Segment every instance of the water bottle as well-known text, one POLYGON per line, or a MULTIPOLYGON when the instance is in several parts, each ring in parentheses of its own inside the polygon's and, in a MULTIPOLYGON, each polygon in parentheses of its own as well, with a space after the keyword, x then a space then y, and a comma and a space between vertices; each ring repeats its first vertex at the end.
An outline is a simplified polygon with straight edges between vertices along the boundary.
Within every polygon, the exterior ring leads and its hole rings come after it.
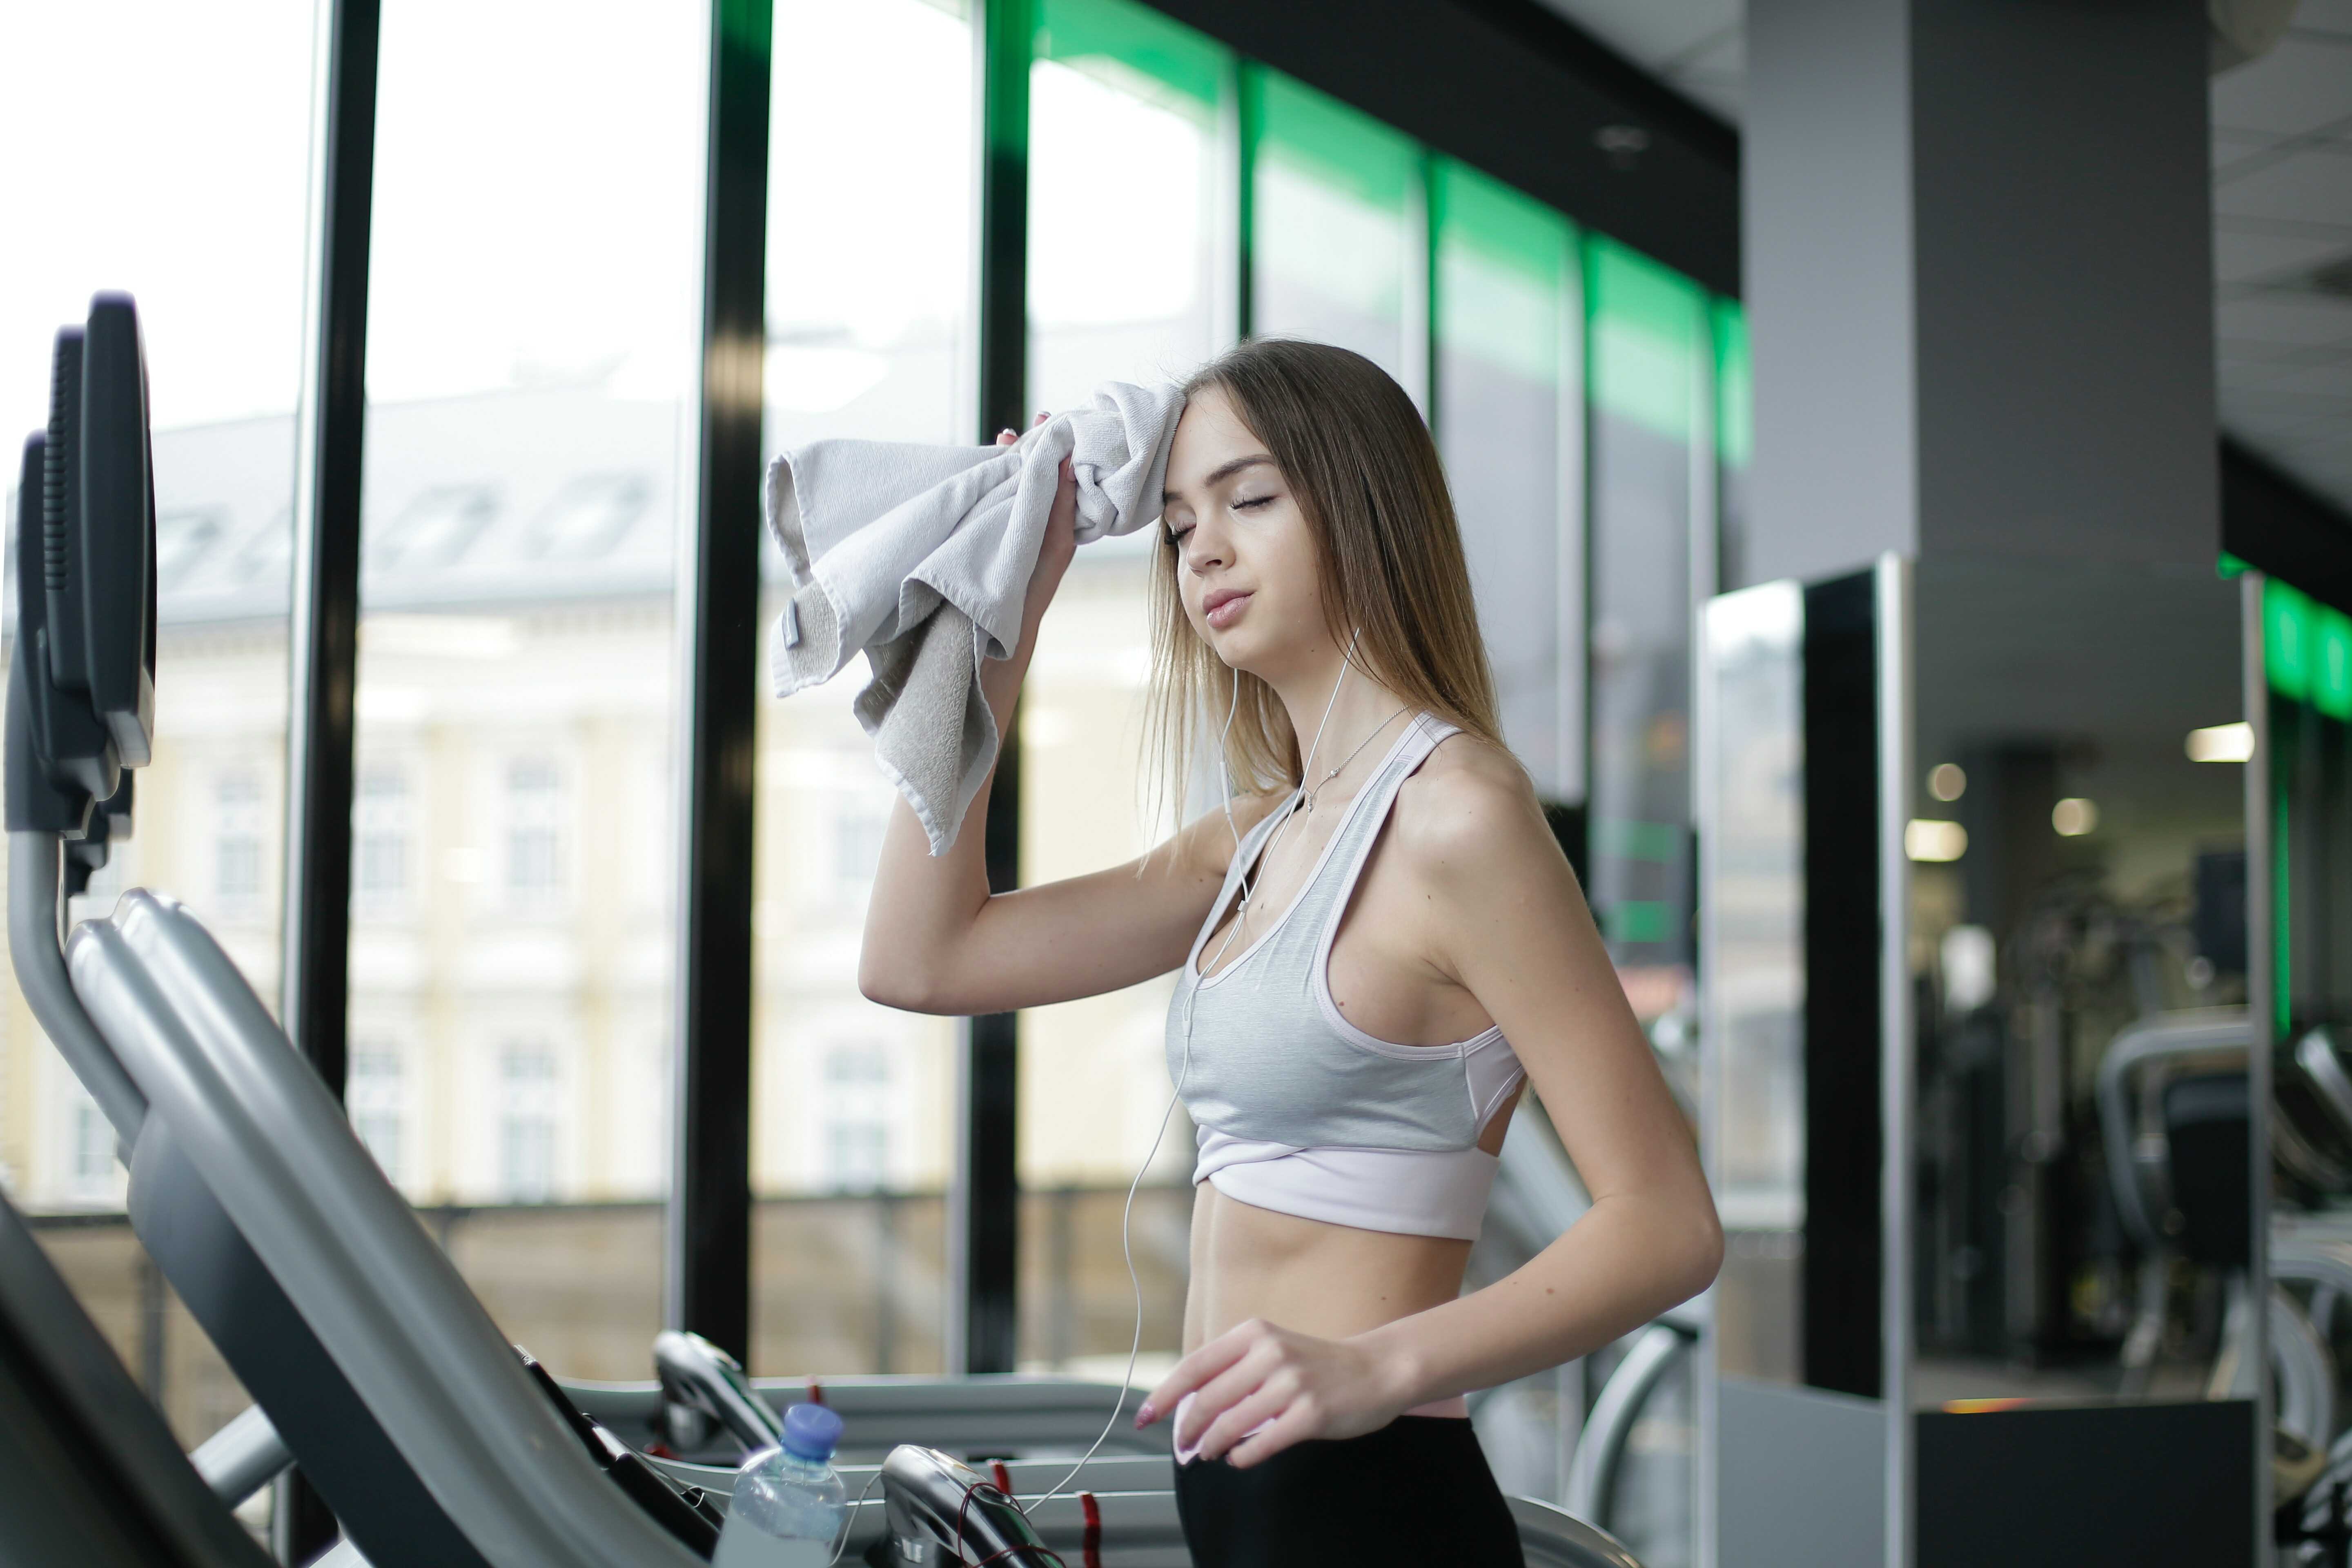
POLYGON ((830 1462, 843 1430, 842 1417, 831 1408, 811 1403, 794 1404, 783 1416, 782 1446, 754 1452, 739 1468, 728 1516, 713 1561, 713 1568, 826 1568, 832 1560, 845 1510, 845 1490, 830 1462))

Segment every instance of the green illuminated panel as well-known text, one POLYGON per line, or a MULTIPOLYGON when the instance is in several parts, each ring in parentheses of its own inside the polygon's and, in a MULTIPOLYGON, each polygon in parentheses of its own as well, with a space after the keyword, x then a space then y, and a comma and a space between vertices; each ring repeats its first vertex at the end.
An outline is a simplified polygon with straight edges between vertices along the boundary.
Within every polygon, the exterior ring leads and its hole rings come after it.
POLYGON ((1676 439, 1688 439, 1703 343, 1705 295, 1698 286, 1680 274, 1603 237, 1588 237, 1586 247, 1591 396, 1603 409, 1676 439))
POLYGON ((1604 915, 1607 937, 1612 942, 1624 943, 1654 943, 1668 941, 1674 921, 1674 908, 1670 903, 1660 900, 1621 900, 1608 907, 1604 915))
POLYGON ((1133 0, 1041 0, 1034 58, 1064 64, 1109 80, 1110 84, 1205 121, 1214 114, 1230 62, 1230 53, 1205 37, 1133 0))
POLYGON ((1752 393, 1748 335, 1743 307, 1736 301, 1716 299, 1711 309, 1716 355, 1717 437, 1719 459, 1734 468, 1745 468, 1749 461, 1753 441, 1752 393))
POLYGON ((1399 132, 1275 70, 1252 71, 1246 82, 1260 156, 1286 165, 1366 205, 1377 207, 1401 207, 1419 177, 1420 151, 1413 142, 1399 132))
POLYGON ((1540 384, 1557 384, 1560 371, 1561 303, 1576 232, 1556 211, 1452 160, 1438 160, 1434 167, 1432 192, 1436 230, 1437 325, 1440 342, 1540 384))
POLYGON ((2315 606, 2306 595, 2273 578, 2264 584, 2263 602, 2265 662, 2270 685, 2283 696, 2301 702, 2311 695, 2316 637, 2315 606))
POLYGON ((2339 721, 2352 721, 2352 618, 2331 606, 2315 604, 2314 616, 2315 645, 2311 673, 2311 701, 2320 711, 2339 721))
POLYGON ((1593 822, 1593 849, 1598 853, 1625 858, 1672 864, 1681 858, 1685 832, 1678 825, 1629 820, 1601 819, 1593 822))

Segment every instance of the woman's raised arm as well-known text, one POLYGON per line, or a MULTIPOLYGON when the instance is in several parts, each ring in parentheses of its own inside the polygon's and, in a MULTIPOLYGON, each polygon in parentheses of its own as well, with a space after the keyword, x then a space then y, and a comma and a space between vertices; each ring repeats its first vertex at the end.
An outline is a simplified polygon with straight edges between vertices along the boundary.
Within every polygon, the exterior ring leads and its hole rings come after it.
MULTIPOLYGON (((1205 816, 1147 855, 1139 876, 1135 862, 996 896, 987 889, 983 829, 994 773, 991 770, 948 851, 933 858, 921 825, 902 798, 895 802, 887 826, 866 922, 858 975, 860 990, 870 999, 908 1011, 977 1016, 1102 994, 1166 973, 1182 961, 1229 865, 1233 841, 1221 812, 1205 816)), ((1034 649, 1037 628, 1075 550, 1076 489, 1066 461, 1039 560, 1026 595, 1020 642, 1008 660, 983 662, 980 682, 1002 736, 1034 649)), ((1247 820, 1235 804, 1244 829, 1272 803, 1253 800, 1247 820)))

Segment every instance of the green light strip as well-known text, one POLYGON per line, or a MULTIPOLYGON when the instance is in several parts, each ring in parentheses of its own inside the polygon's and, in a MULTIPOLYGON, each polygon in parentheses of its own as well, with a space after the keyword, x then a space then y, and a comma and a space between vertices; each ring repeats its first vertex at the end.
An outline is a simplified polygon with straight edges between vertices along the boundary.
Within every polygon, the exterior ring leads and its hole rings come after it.
POLYGON ((1702 373, 1705 293, 1689 279, 1605 237, 1588 237, 1585 248, 1590 396, 1600 407, 1677 440, 1688 440, 1697 378, 1702 373))
POLYGON ((1717 372, 1717 441, 1719 459, 1729 468, 1745 468, 1750 460, 1753 443, 1752 383, 1748 332, 1742 305, 1736 300, 1714 299, 1711 310, 1717 372))
POLYGON ((1213 118, 1223 92, 1232 54, 1208 37, 1133 0, 1044 0, 1038 10, 1034 58, 1066 65, 1104 77, 1121 89, 1188 112, 1204 122, 1213 118), (1142 91, 1147 83, 1165 91, 1142 91))

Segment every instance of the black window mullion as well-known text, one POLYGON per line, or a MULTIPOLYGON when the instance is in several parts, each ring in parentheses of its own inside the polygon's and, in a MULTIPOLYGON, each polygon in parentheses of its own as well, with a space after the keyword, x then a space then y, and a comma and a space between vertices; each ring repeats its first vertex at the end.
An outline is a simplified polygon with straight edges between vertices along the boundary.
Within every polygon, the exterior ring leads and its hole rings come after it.
POLYGON ((750 1177, 753 964, 752 932, 759 547, 762 458, 765 253, 772 24, 772 0, 712 0, 697 512, 677 564, 683 742, 677 794, 682 849, 677 939, 673 1177, 668 1213, 665 1319, 750 1359, 752 1203, 750 1177))
MULTIPOLYGON (((961 1026, 957 1160, 950 1197, 950 1372, 1010 1373, 1016 1363, 1018 1327, 1017 1015, 1009 1013, 967 1018, 961 1026)), ((983 0, 975 37, 978 80, 978 440, 990 440, 997 430, 1026 426, 1026 279, 1029 88, 1034 0, 983 0)), ((1022 745, 1017 702, 1003 737, 984 825, 985 858, 992 891, 1006 891, 1019 885, 1022 745)))
POLYGON ((366 338, 380 6, 377 0, 337 0, 324 16, 313 130, 310 250, 293 519, 281 1017, 289 1037, 340 1099, 347 1071, 348 957, 366 338))

